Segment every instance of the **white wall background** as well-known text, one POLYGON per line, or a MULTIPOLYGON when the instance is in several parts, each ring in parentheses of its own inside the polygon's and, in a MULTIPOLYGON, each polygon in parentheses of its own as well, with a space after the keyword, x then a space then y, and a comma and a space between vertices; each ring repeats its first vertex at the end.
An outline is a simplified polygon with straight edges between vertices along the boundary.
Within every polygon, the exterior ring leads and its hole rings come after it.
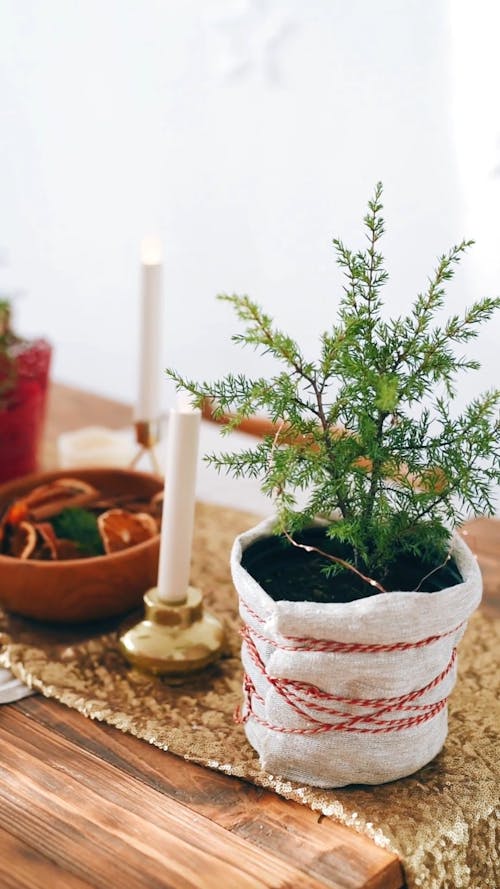
MULTIPOLYGON (((228 308, 213 301, 219 291, 249 292, 312 351, 317 334, 329 322, 340 286, 330 242, 333 234, 360 243, 360 220, 376 180, 384 180, 387 226, 386 252, 392 276, 388 296, 390 309, 401 312, 432 270, 436 256, 466 234, 479 242, 449 292, 453 310, 484 294, 500 291, 500 156, 499 65, 496 45, 500 16, 496 1, 434 0, 252 0, 0 0, 0 290, 22 290, 17 307, 18 326, 25 334, 45 333, 55 342, 55 378, 129 401, 135 398, 139 283, 139 243, 146 232, 159 231, 165 248, 164 361, 195 377, 214 377, 231 368, 255 370, 260 360, 228 343, 235 326, 228 308)), ((481 336, 482 371, 462 384, 463 397, 498 380, 499 317, 481 336)))

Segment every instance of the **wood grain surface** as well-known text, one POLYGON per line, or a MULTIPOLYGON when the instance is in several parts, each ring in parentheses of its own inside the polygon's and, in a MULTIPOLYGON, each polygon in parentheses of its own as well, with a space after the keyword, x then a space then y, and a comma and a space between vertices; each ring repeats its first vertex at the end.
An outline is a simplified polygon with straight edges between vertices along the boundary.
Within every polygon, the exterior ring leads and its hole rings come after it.
POLYGON ((12 835, 92 886, 197 887, 300 887, 342 889, 361 886, 396 888, 402 884, 393 859, 366 839, 303 808, 238 781, 179 760, 132 737, 89 720, 51 701, 33 698, 2 709, 0 716, 0 759, 3 778, 0 787, 0 821, 12 835))
MULTIPOLYGON (((193 765, 112 728, 91 721, 57 703, 38 696, 0 707, 0 889, 105 889, 267 889, 400 889, 405 883, 398 858, 374 845, 370 840, 305 808, 231 777, 193 765)), ((43 460, 46 469, 54 466, 56 434, 85 425, 125 426, 132 419, 129 407, 62 386, 52 387, 43 460)), ((481 519, 469 526, 472 544, 485 570, 489 609, 494 610, 498 589, 500 523, 481 519)))

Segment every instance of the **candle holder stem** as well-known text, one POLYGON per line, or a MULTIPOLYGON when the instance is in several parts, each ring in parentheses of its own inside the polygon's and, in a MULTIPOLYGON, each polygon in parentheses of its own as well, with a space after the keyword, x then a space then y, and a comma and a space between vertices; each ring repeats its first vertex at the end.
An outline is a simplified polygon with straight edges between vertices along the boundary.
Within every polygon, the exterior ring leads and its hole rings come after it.
POLYGON ((152 466, 153 472, 158 475, 162 474, 161 469, 156 454, 155 448, 160 439, 159 428, 160 430, 160 420, 136 421, 134 425, 136 441, 138 449, 130 465, 131 469, 135 467, 144 454, 148 454, 152 466))
POLYGON ((154 587, 144 594, 145 615, 143 620, 122 634, 120 638, 120 648, 126 659, 134 666, 146 672, 174 678, 183 678, 200 671, 213 662, 221 655, 225 641, 223 627, 215 616, 204 610, 201 591, 189 586, 185 599, 177 603, 165 603, 159 597, 158 588, 154 587))

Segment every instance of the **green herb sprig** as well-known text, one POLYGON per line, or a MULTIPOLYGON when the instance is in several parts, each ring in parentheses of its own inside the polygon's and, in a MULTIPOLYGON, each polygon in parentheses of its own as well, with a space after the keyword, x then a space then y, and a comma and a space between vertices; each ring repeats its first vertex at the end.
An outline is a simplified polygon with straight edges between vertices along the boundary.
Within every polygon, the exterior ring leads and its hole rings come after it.
POLYGON ((99 533, 96 516, 90 511, 76 507, 63 509, 59 514, 51 519, 52 526, 57 537, 73 541, 84 556, 99 556, 104 554, 103 542, 99 533))

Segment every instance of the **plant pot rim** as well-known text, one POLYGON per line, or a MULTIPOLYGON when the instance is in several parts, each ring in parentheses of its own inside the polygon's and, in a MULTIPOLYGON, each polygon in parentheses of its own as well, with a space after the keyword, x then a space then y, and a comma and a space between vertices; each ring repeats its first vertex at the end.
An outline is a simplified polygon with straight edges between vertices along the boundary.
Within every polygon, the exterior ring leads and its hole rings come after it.
POLYGON ((240 535, 234 541, 231 557, 233 580, 237 589, 247 588, 274 629, 286 636, 299 617, 304 623, 304 636, 311 635, 307 626, 316 626, 320 617, 324 619, 324 632, 321 637, 354 642, 362 636, 366 642, 379 638, 382 631, 387 642, 414 641, 432 636, 435 628, 442 633, 443 614, 449 615, 447 622, 450 631, 464 623, 480 603, 482 591, 481 573, 476 559, 463 539, 455 532, 452 538, 452 554, 463 577, 464 582, 430 593, 403 590, 377 594, 350 602, 334 603, 330 602, 322 603, 307 601, 274 600, 241 564, 242 554, 250 545, 262 537, 271 536, 277 517, 271 516, 240 535), (403 618, 409 606, 412 610, 412 620, 407 622, 403 618), (414 619, 414 606, 418 604, 418 617, 414 619))

